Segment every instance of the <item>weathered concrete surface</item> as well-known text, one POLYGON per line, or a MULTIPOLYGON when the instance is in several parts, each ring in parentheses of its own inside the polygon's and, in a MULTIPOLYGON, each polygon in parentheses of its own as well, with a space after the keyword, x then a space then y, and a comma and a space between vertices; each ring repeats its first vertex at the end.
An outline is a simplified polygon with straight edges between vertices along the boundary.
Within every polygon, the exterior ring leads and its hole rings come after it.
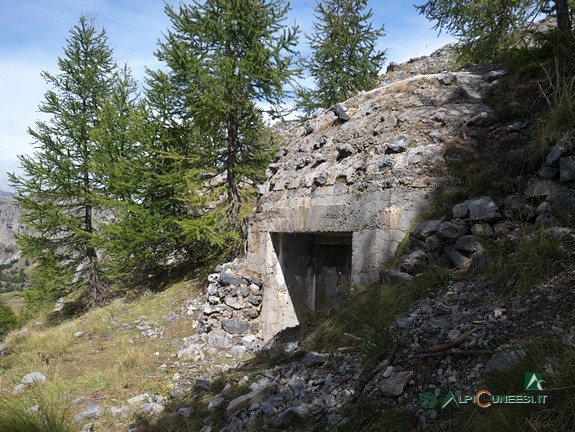
MULTIPOLYGON (((342 123, 331 110, 325 110, 293 133, 268 170, 268 180, 258 188, 261 194, 250 228, 248 252, 248 261, 264 278, 264 288, 262 314, 265 340, 282 329, 299 323, 317 310, 317 299, 313 302, 318 276, 326 280, 327 269, 318 264, 329 251, 319 239, 334 233, 348 233, 351 237, 351 266, 349 283, 364 284, 376 281, 420 211, 430 204, 433 192, 441 185, 453 181, 448 172, 445 157, 451 145, 467 140, 482 126, 470 121, 480 115, 492 117, 491 109, 482 102, 481 97, 488 83, 483 75, 455 71, 449 83, 440 81, 444 74, 419 75, 385 85, 341 103, 350 120, 342 123), (297 233, 310 235, 295 238, 290 250, 284 249, 289 242, 276 240, 297 233), (301 253, 296 249, 299 241, 302 248, 301 253), (294 276, 292 269, 299 267, 294 276)), ((329 280, 342 281, 344 274, 343 265, 338 264, 330 270, 335 276, 329 280)))

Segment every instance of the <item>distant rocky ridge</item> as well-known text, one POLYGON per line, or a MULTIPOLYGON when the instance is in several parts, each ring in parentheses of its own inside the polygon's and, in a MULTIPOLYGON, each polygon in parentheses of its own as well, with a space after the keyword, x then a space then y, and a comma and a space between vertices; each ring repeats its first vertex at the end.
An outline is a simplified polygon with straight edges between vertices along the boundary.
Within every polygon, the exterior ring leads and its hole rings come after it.
MULTIPOLYGON (((20 219, 21 211, 19 205, 11 202, 6 202, 0 205, 0 264, 6 264, 19 257, 20 253, 17 248, 16 243, 15 234, 19 233, 21 228, 20 219)), ((6 193, 2 192, 2 197, 7 196, 6 193)))
POLYGON ((11 201, 13 196, 13 193, 0 190, 0 205, 3 205, 11 201))

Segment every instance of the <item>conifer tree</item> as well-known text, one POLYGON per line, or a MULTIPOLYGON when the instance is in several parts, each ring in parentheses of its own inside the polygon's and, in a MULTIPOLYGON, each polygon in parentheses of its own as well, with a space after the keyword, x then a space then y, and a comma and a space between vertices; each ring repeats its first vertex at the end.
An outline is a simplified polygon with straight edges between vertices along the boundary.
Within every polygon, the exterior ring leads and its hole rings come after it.
POLYGON ((98 176, 98 166, 102 166, 104 153, 110 151, 109 146, 100 145, 96 132, 102 120, 100 116, 113 94, 117 71, 105 31, 97 29, 93 19, 83 16, 70 32, 63 56, 58 59, 59 73, 42 72, 49 87, 39 111, 50 116, 48 120, 37 122, 35 128, 30 128, 29 133, 35 139, 36 150, 33 156, 20 156, 24 176, 11 176, 11 181, 17 192, 16 199, 23 210, 22 220, 26 228, 24 233, 18 237, 19 246, 25 255, 33 259, 38 265, 34 279, 45 290, 58 297, 78 288, 85 293, 90 304, 95 305, 109 297, 108 282, 102 273, 100 253, 98 249, 98 223, 94 213, 99 209, 105 183, 98 176))
POLYGON ((556 15, 558 29, 563 32, 572 30, 572 0, 484 0, 480 2, 473 0, 431 0, 417 7, 420 13, 429 19, 436 22, 436 28, 448 31, 460 40, 460 52, 465 57, 474 61, 490 61, 504 49, 510 48, 524 37, 527 27, 544 14, 556 15))
POLYGON ((384 26, 375 29, 371 21, 373 14, 371 9, 367 10, 367 0, 326 0, 316 2, 315 11, 314 33, 306 35, 311 51, 310 57, 303 59, 303 66, 314 80, 315 89, 298 89, 296 106, 308 114, 319 108, 326 108, 345 100, 360 91, 373 89, 385 58, 385 51, 377 50, 377 43, 384 33, 384 26))
POLYGON ((170 208, 185 205, 185 215, 179 222, 183 236, 187 237, 187 246, 193 254, 199 241, 222 246, 238 232, 242 234, 242 197, 240 185, 255 182, 262 173, 269 144, 258 102, 278 106, 284 95, 284 87, 292 75, 292 61, 297 29, 284 24, 288 8, 281 0, 206 0, 188 5, 182 4, 176 9, 168 5, 164 8, 172 24, 156 53, 157 58, 166 64, 167 71, 149 71, 148 96, 152 111, 160 128, 156 130, 155 153, 160 156, 157 180, 164 195, 160 197, 170 208))

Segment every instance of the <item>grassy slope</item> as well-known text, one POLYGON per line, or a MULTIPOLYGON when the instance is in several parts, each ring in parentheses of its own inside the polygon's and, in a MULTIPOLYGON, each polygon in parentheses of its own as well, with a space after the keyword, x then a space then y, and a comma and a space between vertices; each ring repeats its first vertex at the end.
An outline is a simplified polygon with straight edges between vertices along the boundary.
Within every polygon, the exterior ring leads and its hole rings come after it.
MULTIPOLYGON (((32 406, 37 403, 45 407, 44 412, 52 404, 60 415, 68 419, 82 410, 84 405, 72 406, 72 401, 80 397, 105 407, 125 407, 127 398, 147 392, 166 395, 169 391, 168 384, 171 373, 158 371, 157 366, 170 361, 170 357, 180 344, 182 338, 193 334, 192 321, 182 310, 198 286, 188 283, 178 283, 162 293, 146 296, 133 303, 118 300, 107 306, 54 327, 46 327, 40 322, 30 323, 23 329, 10 335, 5 342, 13 351, 7 356, 0 358, 0 406, 10 400, 9 405, 0 407, 2 412, 7 413, 6 408, 17 406, 17 398, 11 394, 15 386, 20 383, 21 377, 30 372, 42 372, 48 381, 31 392, 25 392, 21 399, 23 406, 32 406), (138 322, 163 330, 163 338, 151 338, 142 334, 133 322, 138 322), (178 314, 177 318, 169 323, 163 318, 170 313, 178 314)), ((115 431, 125 428, 131 417, 123 420, 112 417, 108 410, 101 419, 95 421, 98 431, 115 431)), ((0 415, 0 430, 8 430, 10 423, 0 415)), ((22 430, 28 430, 19 425, 22 430)))

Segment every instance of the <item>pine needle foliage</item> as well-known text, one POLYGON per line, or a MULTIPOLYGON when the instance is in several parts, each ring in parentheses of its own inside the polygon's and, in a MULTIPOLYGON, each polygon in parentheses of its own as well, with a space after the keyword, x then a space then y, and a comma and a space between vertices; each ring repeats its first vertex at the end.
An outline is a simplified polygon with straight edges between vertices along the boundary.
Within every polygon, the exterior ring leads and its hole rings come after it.
MULTIPOLYGON (((15 199, 23 210, 22 221, 26 228, 18 237, 19 246, 23 253, 37 263, 36 287, 43 291, 49 299, 76 291, 86 294, 88 302, 93 305, 108 299, 108 281, 101 266, 101 254, 98 248, 98 212, 101 208, 101 199, 107 186, 99 172, 109 161, 111 147, 100 139, 103 120, 102 113, 114 111, 118 107, 106 108, 117 90, 117 82, 122 83, 104 30, 98 30, 93 19, 83 16, 71 30, 63 56, 58 59, 59 73, 42 72, 49 89, 39 111, 50 116, 47 121, 39 121, 29 131, 37 146, 34 155, 20 157, 24 176, 12 175, 10 179, 17 192, 15 199)), ((108 143, 117 143, 115 138, 108 143)), ((131 91, 129 86, 123 90, 131 91)))
POLYGON ((172 232, 187 252, 196 257, 206 257, 223 250, 236 249, 246 235, 245 208, 253 200, 255 183, 261 181, 265 167, 269 160, 272 145, 258 103, 270 106, 275 115, 285 94, 284 88, 293 75, 293 49, 297 41, 297 27, 284 24, 289 7, 279 0, 208 0, 174 7, 166 4, 165 11, 171 22, 171 27, 160 44, 155 56, 167 66, 157 71, 148 71, 147 94, 150 106, 150 125, 152 130, 148 153, 155 156, 153 181, 157 182, 156 194, 146 199, 162 213, 168 209, 178 217, 173 218, 172 232))
POLYGON ((384 35, 384 25, 375 29, 371 20, 373 13, 371 9, 367 10, 367 0, 329 0, 316 2, 314 32, 310 35, 306 35, 311 51, 311 55, 302 61, 302 65, 314 81, 315 89, 298 88, 296 105, 308 115, 319 108, 326 108, 345 100, 361 91, 370 90, 374 87, 385 58, 385 52, 377 49, 378 40, 384 35))

